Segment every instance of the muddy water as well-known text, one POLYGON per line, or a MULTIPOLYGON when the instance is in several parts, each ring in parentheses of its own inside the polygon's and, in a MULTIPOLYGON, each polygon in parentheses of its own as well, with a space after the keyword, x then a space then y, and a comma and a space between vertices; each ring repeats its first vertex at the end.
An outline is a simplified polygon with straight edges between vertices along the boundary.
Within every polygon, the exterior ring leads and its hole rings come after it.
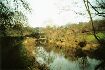
POLYGON ((50 70, 94 70, 95 66, 100 63, 100 61, 95 59, 90 59, 92 58, 86 57, 85 59, 81 58, 76 59, 78 60, 73 61, 69 59, 69 60, 66 58, 65 58, 63 53, 59 54, 55 53, 54 51, 48 52, 46 52, 44 48, 40 46, 39 45, 36 49, 36 57, 37 61, 41 64, 47 64, 49 66, 50 70))

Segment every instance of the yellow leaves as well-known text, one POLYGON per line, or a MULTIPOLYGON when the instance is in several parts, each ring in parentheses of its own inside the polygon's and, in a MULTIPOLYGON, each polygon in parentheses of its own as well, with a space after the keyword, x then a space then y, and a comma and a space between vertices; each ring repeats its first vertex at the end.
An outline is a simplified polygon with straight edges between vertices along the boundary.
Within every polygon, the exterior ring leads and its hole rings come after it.
POLYGON ((68 55, 74 55, 74 54, 79 52, 82 53, 83 52, 84 54, 84 51, 89 53, 94 51, 95 50, 99 47, 99 44, 98 44, 94 42, 90 42, 93 41, 94 37, 94 36, 91 35, 91 32, 87 33, 89 30, 87 27, 89 27, 85 24, 80 24, 82 25, 70 25, 70 28, 69 26, 67 27, 60 27, 53 29, 55 28, 45 28, 44 32, 45 32, 48 39, 48 44, 52 46, 50 46, 51 50, 53 48, 57 48, 58 51, 58 49, 61 50, 65 50, 63 51, 67 52, 68 55), (80 47, 79 43, 82 41, 86 41, 86 45, 82 47, 80 47), (85 29, 84 33, 81 33, 84 28, 85 28, 85 29))
POLYGON ((23 42, 23 44, 26 50, 27 50, 27 54, 31 55, 29 56, 34 56, 33 50, 34 52, 35 50, 35 48, 36 42, 34 38, 31 38, 27 37, 23 42))
POLYGON ((58 45, 62 45, 64 44, 60 41, 58 41, 57 40, 56 45, 60 46, 58 45))
POLYGON ((54 40, 49 40, 48 43, 52 44, 53 42, 54 44, 54 40))
POLYGON ((96 50, 99 46, 99 44, 95 44, 89 43, 87 44, 86 45, 86 46, 81 49, 84 51, 91 51, 89 52, 96 50))

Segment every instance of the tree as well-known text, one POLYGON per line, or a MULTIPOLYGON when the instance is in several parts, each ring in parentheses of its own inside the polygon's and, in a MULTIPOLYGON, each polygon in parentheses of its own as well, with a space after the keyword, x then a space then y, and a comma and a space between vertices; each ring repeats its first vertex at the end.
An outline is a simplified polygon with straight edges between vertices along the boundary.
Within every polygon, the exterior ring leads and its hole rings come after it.
POLYGON ((93 5, 92 4, 92 3, 88 1, 88 3, 95 12, 94 14, 100 16, 105 17, 105 0, 95 0, 95 3, 97 4, 93 5))
POLYGON ((6 29, 14 27, 16 24, 21 24, 22 25, 26 23, 27 23, 27 19, 24 12, 22 11, 26 11, 30 12, 31 11, 31 7, 30 9, 28 2, 27 4, 26 0, 13 0, 9 1, 11 0, 7 0, 3 1, 5 0, 0 0, 0 35, 4 36, 8 35, 6 33, 6 29), (14 7, 10 6, 10 3, 15 4, 14 7), (25 10, 22 10, 23 9, 25 10))
MULTIPOLYGON (((94 37, 96 38, 100 45, 102 44, 98 37, 97 37, 95 29, 93 20, 91 15, 90 6, 89 8, 90 2, 87 0, 83 0, 84 4, 89 15, 90 20, 92 27, 94 37)), ((98 14, 99 14, 99 13, 98 12, 98 14)))

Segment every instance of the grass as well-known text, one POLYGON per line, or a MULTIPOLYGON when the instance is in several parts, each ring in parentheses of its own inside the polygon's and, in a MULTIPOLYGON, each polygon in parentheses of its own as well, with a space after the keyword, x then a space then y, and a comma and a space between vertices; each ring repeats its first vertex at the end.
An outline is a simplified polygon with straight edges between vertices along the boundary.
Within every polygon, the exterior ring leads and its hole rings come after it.
POLYGON ((95 35, 87 35, 86 37, 86 41, 89 42, 96 40, 94 36, 95 35))
MULTIPOLYGON (((87 35, 86 37, 86 41, 89 42, 96 41, 96 40, 94 36, 95 35, 87 35)), ((105 39, 105 33, 102 33, 100 32, 96 34, 99 39, 105 39)))
POLYGON ((105 39, 105 33, 102 33, 100 32, 96 35, 101 39, 105 39))

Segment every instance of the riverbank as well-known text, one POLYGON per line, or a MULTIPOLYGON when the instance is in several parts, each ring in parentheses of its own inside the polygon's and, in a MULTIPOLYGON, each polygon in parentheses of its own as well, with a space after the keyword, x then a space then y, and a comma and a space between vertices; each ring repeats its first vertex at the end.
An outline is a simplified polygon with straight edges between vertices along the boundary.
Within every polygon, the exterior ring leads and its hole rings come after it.
MULTIPOLYGON (((56 27, 48 27, 40 29, 40 31, 35 33, 27 34, 22 36, 23 35, 18 36, 14 36, 10 35, 1 37, 0 35, 0 37, 1 61, 2 66, 0 67, 4 70, 9 70, 7 69, 15 70, 13 69, 19 70, 17 69, 28 70, 49 70, 50 67, 49 64, 50 63, 53 61, 53 57, 52 56, 50 59, 50 52, 54 52, 53 53, 55 56, 57 53, 57 56, 56 57, 54 56, 54 58, 55 58, 59 59, 61 56, 62 60, 67 60, 66 62, 70 60, 71 61, 75 61, 79 59, 81 59, 82 62, 83 60, 83 65, 86 59, 87 61, 87 57, 90 59, 100 60, 100 64, 96 65, 95 69, 96 68, 103 68, 104 70, 105 60, 105 33, 104 29, 105 28, 101 29, 99 27, 100 31, 96 31, 96 34, 99 39, 101 42, 101 44, 98 42, 94 36, 92 31, 90 27, 89 28, 89 24, 83 24, 85 23, 81 24, 74 24, 66 26, 56 27), (37 53, 38 51, 41 52, 41 57, 45 55, 45 58, 44 59, 48 58, 47 63, 48 64, 44 63, 45 64, 40 63, 40 60, 42 60, 37 53), (43 33, 42 37, 46 37, 44 39, 40 40, 38 39, 42 36, 40 35, 41 31, 43 33), (43 50, 44 48, 46 52, 46 54, 44 54, 43 50), (41 46, 42 50, 38 49, 39 46, 41 46), (58 55, 60 54, 61 54, 60 57, 58 55), (51 59, 51 62, 48 61, 51 59), (40 44, 41 43, 43 44, 40 44), (47 57, 46 55, 47 54, 47 57)), ((51 69, 53 70, 52 66, 51 69)), ((55 60, 56 62, 56 59, 55 60)))
POLYGON ((62 52, 66 54, 65 57, 74 57, 72 58, 79 57, 83 57, 88 56, 92 58, 95 58, 100 60, 100 59, 104 60, 105 56, 103 55, 105 54, 104 50, 101 50, 105 48, 103 47, 105 44, 104 45, 105 41, 105 31, 104 31, 105 29, 100 27, 100 26, 104 24, 102 24, 98 22, 98 24, 97 22, 94 26, 96 27, 96 35, 102 43, 101 45, 94 36, 93 33, 90 23, 87 23, 73 24, 65 26, 57 27, 47 27, 42 29, 42 32, 44 32, 47 38, 47 42, 45 47, 47 51, 51 51, 52 49, 59 53, 60 52, 62 52), (104 57, 101 57, 102 55, 104 57), (101 56, 100 55, 101 53, 101 56))
POLYGON ((16 37, 6 36, 8 37, 4 36, 6 37, 0 37, 0 48, 1 52, 0 50, 1 60, 1 65, 2 63, 1 68, 3 70, 9 70, 7 69, 14 70, 39 70, 43 69, 44 70, 48 70, 48 67, 45 65, 44 64, 42 65, 37 62, 35 58, 35 54, 33 52, 35 49, 35 39, 31 38, 16 37))

